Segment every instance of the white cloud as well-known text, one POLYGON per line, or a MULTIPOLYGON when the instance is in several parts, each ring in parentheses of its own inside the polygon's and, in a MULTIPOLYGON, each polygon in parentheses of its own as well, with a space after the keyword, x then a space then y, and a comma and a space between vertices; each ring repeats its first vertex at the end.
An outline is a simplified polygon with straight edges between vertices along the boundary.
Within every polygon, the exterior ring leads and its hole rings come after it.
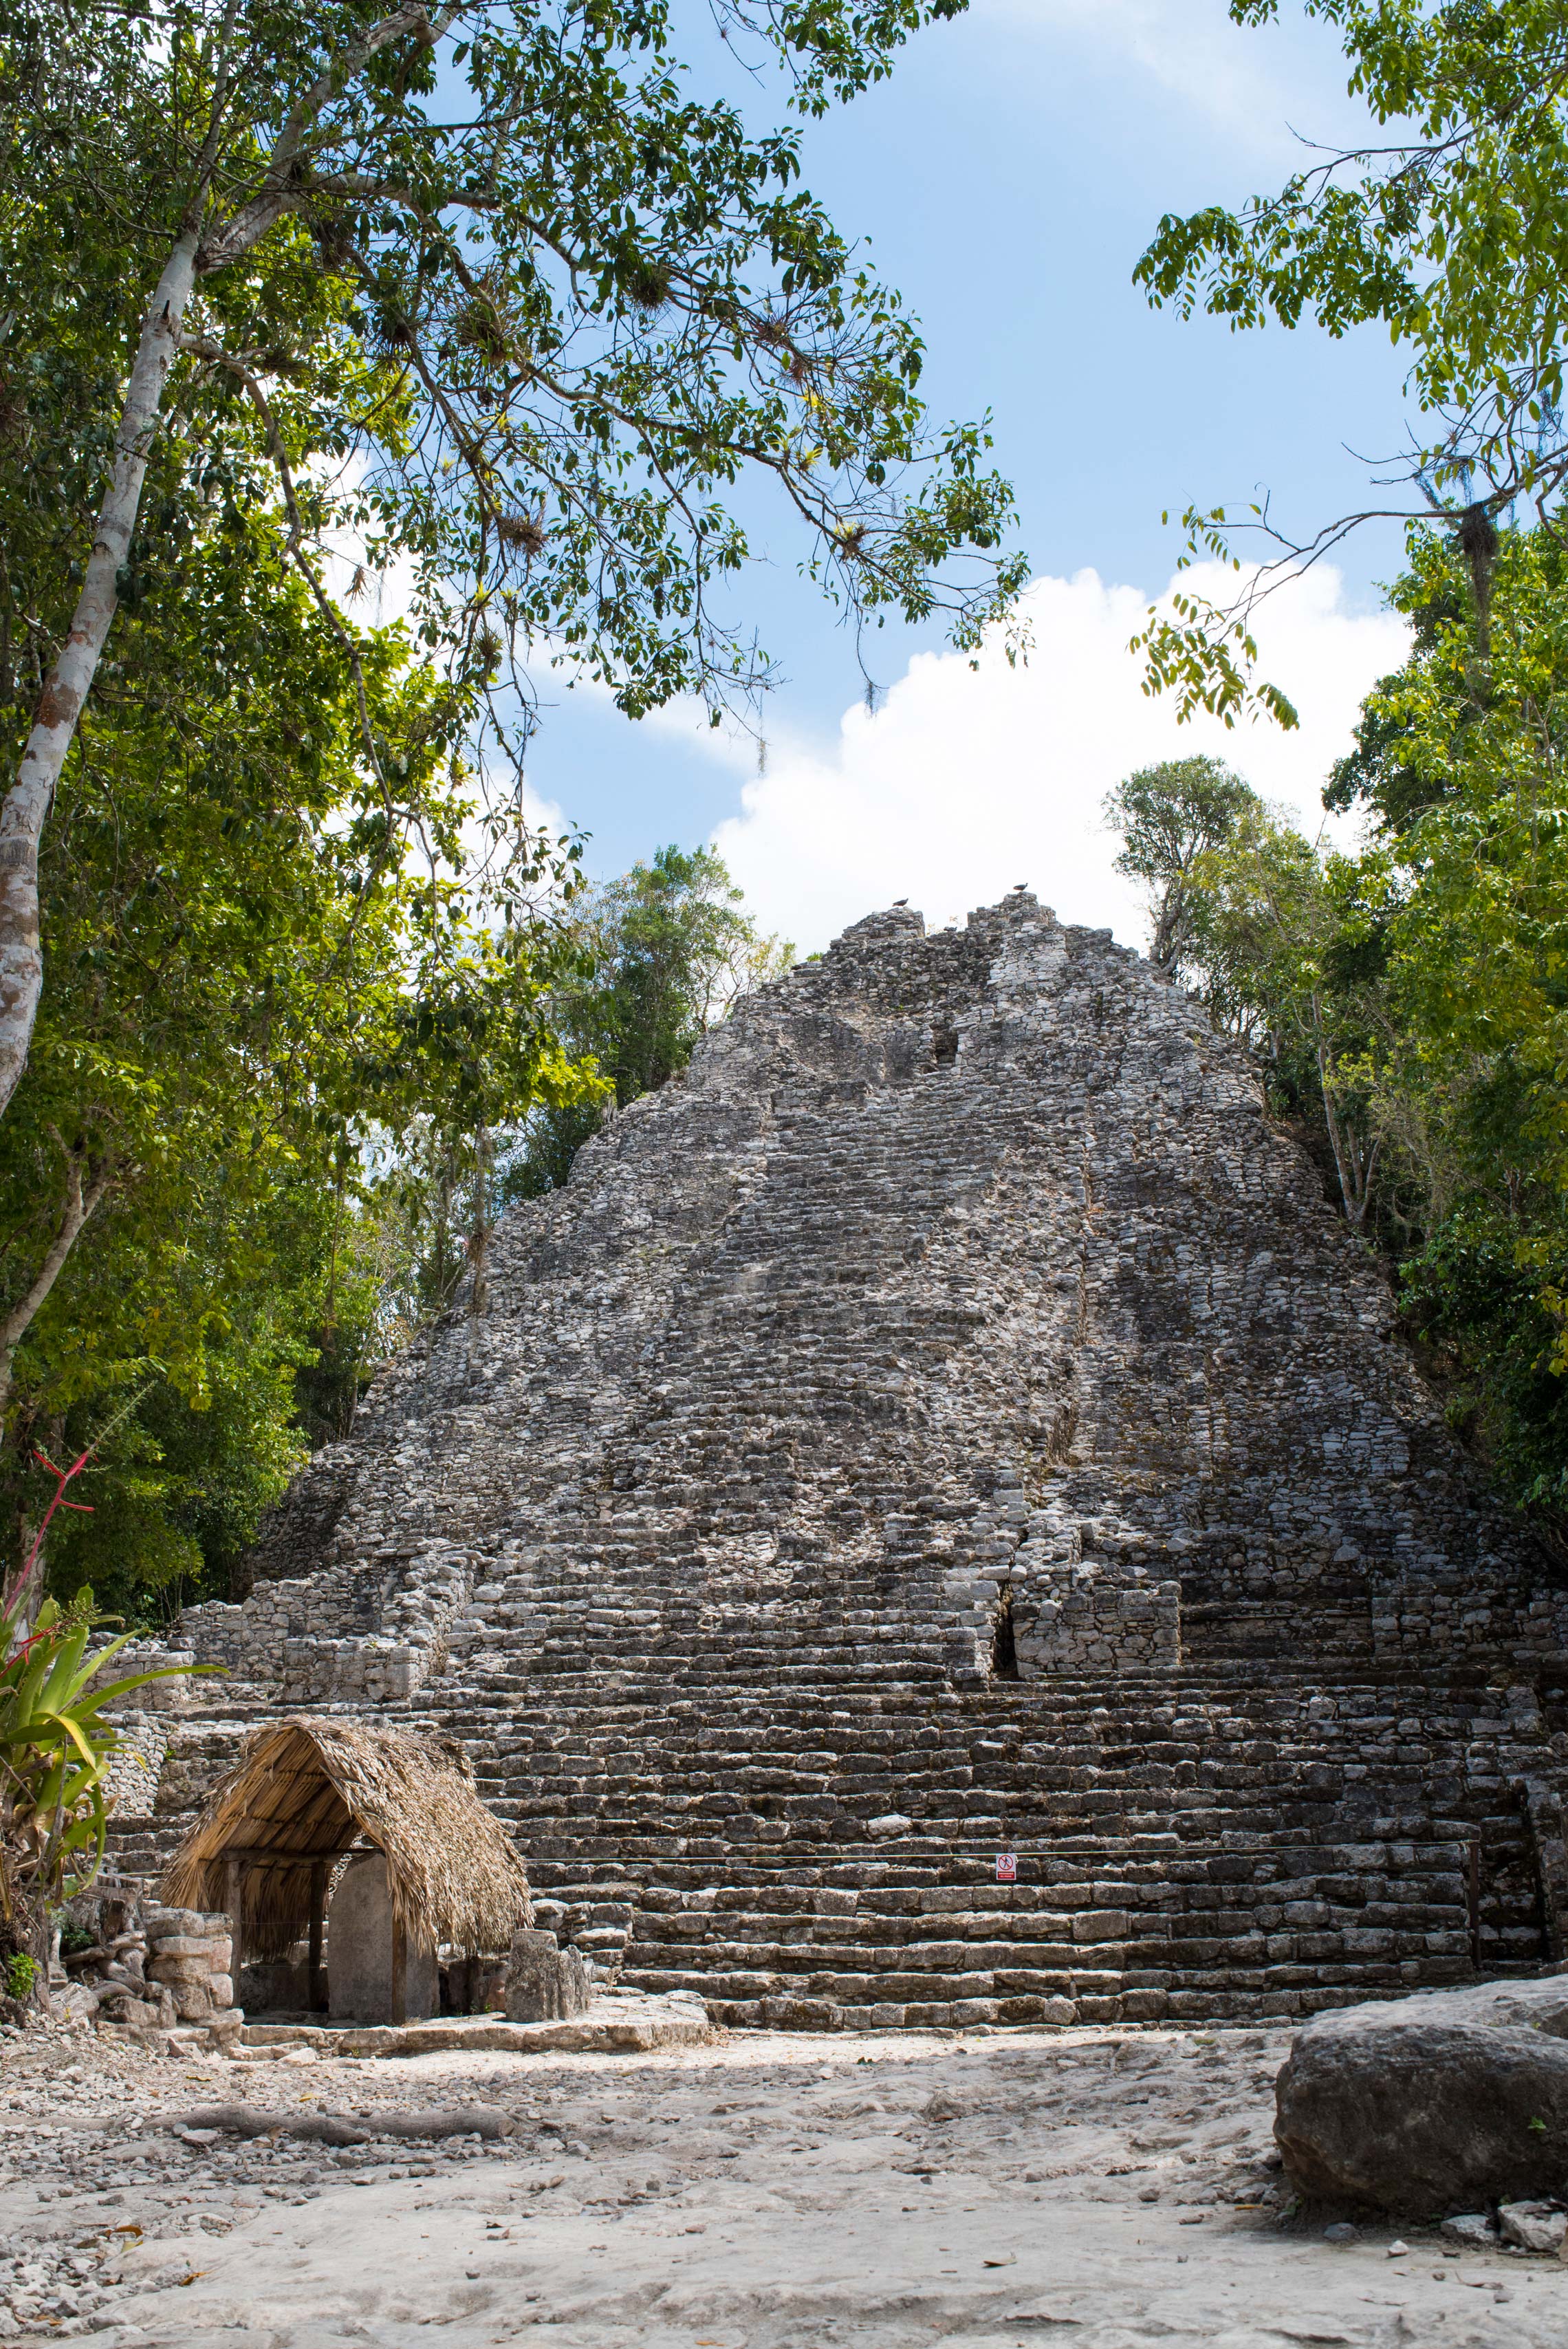
MULTIPOLYGON (((938 926, 1026 883, 1067 920, 1111 928, 1128 944, 1144 941, 1137 892, 1112 869, 1116 845, 1100 815, 1104 793, 1136 767, 1206 750, 1222 757, 1314 834, 1322 822, 1320 791, 1330 764, 1348 748, 1360 700, 1373 681, 1405 657, 1405 625, 1392 615, 1347 612, 1338 574, 1323 566, 1270 597, 1258 615, 1260 672, 1291 695, 1301 726, 1288 734, 1268 720, 1228 732, 1214 719, 1178 727, 1170 701, 1145 698, 1129 640, 1142 623, 1150 598, 1134 586, 1106 586, 1094 572, 1034 581, 1026 596, 1035 640, 1027 666, 1010 670, 999 650, 986 649, 977 671, 957 654, 919 655, 873 715, 858 706, 845 714, 832 746, 772 740, 767 774, 743 786, 741 813, 718 826, 715 842, 764 925, 811 950, 867 913, 904 896, 938 926)), ((1196 573, 1183 584, 1233 593, 1234 574, 1196 573)))
POLYGON ((1057 47, 1150 80, 1191 112, 1224 127, 1233 141, 1253 154, 1295 149, 1289 124, 1316 134, 1323 121, 1353 125, 1359 111, 1346 94, 1347 71, 1336 39, 1316 27, 1276 24, 1261 27, 1238 27, 1229 16, 1228 0, 975 0, 975 14, 998 19, 1021 32, 1046 36, 1057 47), (1302 121, 1304 107, 1315 119, 1302 121))

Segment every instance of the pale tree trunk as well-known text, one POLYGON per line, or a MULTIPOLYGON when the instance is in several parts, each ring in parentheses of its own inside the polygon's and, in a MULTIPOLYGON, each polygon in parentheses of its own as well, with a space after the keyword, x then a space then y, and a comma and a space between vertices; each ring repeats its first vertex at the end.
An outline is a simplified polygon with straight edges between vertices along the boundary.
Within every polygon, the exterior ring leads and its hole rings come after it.
POLYGON ((1178 960, 1187 907, 1186 875, 1172 876, 1166 882, 1155 916, 1149 958, 1159 968, 1169 973, 1173 972, 1178 960))
POLYGON ((482 1123, 476 1131, 473 1196, 473 1228, 469 1248, 471 1268, 470 1314, 476 1318, 485 1313, 488 1304, 488 1245, 491 1227, 489 1216, 488 1174, 490 1150, 488 1132, 482 1123))
POLYGON ((194 283, 198 236, 194 225, 176 242, 149 305, 119 423, 109 485, 99 513, 86 575, 68 634, 46 680, 15 782, 0 806, 0 1112, 6 1106, 24 1071, 43 984, 38 891, 38 854, 43 830, 119 602, 116 578, 127 561, 167 378, 178 350, 178 333, 194 283))
POLYGON ((1364 1229, 1371 1201, 1373 1181, 1380 1151, 1380 1142, 1375 1141, 1364 1157, 1356 1132, 1341 1119, 1332 1091, 1329 1057, 1320 1031, 1315 1049, 1326 1124, 1347 1222, 1358 1233, 1364 1229))
POLYGON ((84 1186, 82 1158, 73 1153, 68 1156, 67 1199, 57 1231, 35 1278, 21 1299, 0 1320, 0 1430, 8 1402, 15 1350, 51 1291, 80 1233, 112 1185, 115 1171, 110 1167, 98 1168, 84 1186))
POLYGON ((86 699, 92 687, 117 606, 117 577, 129 554, 167 380, 179 350, 180 332, 197 275, 226 268, 242 258, 301 198, 294 179, 312 125, 374 57, 407 33, 434 45, 459 15, 459 0, 428 18, 424 0, 408 0, 374 25, 306 88, 283 125, 255 191, 202 244, 199 228, 224 125, 238 0, 230 0, 211 60, 215 74, 208 130, 193 177, 198 191, 146 311, 116 440, 113 467, 71 628, 46 681, 15 782, 0 805, 0 1113, 8 1104, 24 1071, 43 985, 37 872, 41 837, 86 699))

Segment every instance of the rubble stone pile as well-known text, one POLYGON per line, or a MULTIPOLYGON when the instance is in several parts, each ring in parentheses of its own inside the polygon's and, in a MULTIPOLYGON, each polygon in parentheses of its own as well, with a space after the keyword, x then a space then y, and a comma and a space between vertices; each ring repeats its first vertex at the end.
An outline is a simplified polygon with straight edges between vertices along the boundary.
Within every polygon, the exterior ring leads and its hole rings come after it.
POLYGON ((243 2017, 234 2010, 234 1986, 231 1972, 232 1947, 230 1920, 224 1915, 159 1908, 149 1913, 146 1928, 150 1953, 147 1969, 150 1979, 170 1993, 178 2017, 183 2022, 238 2029, 243 2017))
POLYGON ((219 2046, 232 2044, 244 2024, 230 1970, 232 1945, 228 1917, 160 1907, 102 1885, 67 1906, 57 1954, 51 1966, 51 2007, 66 2021, 111 2026, 131 2035, 170 2033, 183 2026, 200 2026, 203 2044, 219 2046))
POLYGON ((1567 1957, 1568 1869, 1554 1794, 1568 1751, 1568 1597, 1560 1570, 1483 1496, 1398 1333, 1391 1294, 1303 1150, 1267 1116, 1254 1071, 1189 999, 1104 933, 1065 926, 1024 891, 944 932, 895 907, 744 1001, 676 1081, 610 1122, 560 1192, 511 1211, 491 1237, 483 1299, 465 1298, 377 1382, 348 1440, 317 1454, 266 1529, 243 1603, 187 1610, 174 1637, 232 1677, 181 1684, 155 1793, 119 1833, 121 1865, 152 1870, 248 1723, 298 1704, 374 1709, 463 1739, 488 1801, 513 1826, 553 1930, 632 1984, 700 1991, 719 2020, 808 2025, 1278 2017, 1567 1957))

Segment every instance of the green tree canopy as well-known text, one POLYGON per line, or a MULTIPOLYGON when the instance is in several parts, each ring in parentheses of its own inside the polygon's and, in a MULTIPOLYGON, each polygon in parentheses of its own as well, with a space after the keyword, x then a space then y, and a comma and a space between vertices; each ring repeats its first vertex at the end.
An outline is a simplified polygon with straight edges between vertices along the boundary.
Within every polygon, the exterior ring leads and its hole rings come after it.
POLYGON ((1337 771, 1332 792, 1357 795, 1374 821, 1367 895, 1384 888, 1383 912, 1367 942, 1386 957, 1392 1029, 1372 1107, 1394 1144, 1388 1176, 1413 1203, 1402 1277, 1418 1324, 1450 1381, 1456 1406, 1511 1494, 1536 1508, 1559 1544, 1568 1542, 1568 982, 1562 944, 1568 932, 1568 568, 1555 516, 1553 529, 1503 531, 1498 548, 1484 658, 1479 647, 1468 564, 1446 533, 1418 530, 1395 600, 1417 623, 1411 659, 1368 698, 1357 753, 1337 771))
MULTIPOLYGON (((146 15, 99 0, 5 0, 0 15, 0 238, 9 238, 4 398, 32 524, 11 579, 13 646, 25 646, 13 781, 0 809, 0 1101, 18 1081, 41 980, 35 863, 46 817, 124 598, 147 601, 201 499, 220 509, 235 543, 273 524, 357 695, 362 653, 332 594, 335 543, 408 582, 417 636, 471 728, 479 696, 491 766, 527 732, 539 661, 603 681, 634 715, 683 692, 720 706, 766 681, 767 665, 728 590, 753 550, 728 501, 746 474, 768 476, 799 533, 802 564, 856 617, 946 616, 965 646, 1008 608, 1025 569, 1003 546, 1011 497, 986 462, 983 426, 930 424, 917 391, 923 351, 915 326, 800 186, 798 130, 751 131, 730 99, 698 93, 663 0, 500 0, 379 10, 358 0, 172 0, 146 15)), ((957 1, 725 0, 720 26, 750 67, 775 66, 785 102, 809 117, 882 77, 908 35, 957 1)), ((392 790, 389 753, 362 706, 366 759, 392 790)))
POLYGON ((43 1490, 31 1451, 86 1446, 112 1414, 118 1430, 85 1479, 93 1514, 61 1521, 51 1537, 50 1578, 62 1593, 86 1581, 139 1617, 160 1586, 217 1587, 303 1452, 295 1417, 301 1381, 358 1382, 375 1316, 352 1242, 356 1216, 388 1142, 419 1122, 521 1118, 538 1099, 569 1100, 583 1082, 550 1031, 544 991, 564 947, 559 918, 527 912, 525 891, 575 869, 561 849, 541 871, 532 838, 510 858, 464 818, 468 797, 437 710, 448 691, 395 628, 360 633, 357 688, 280 547, 255 530, 245 565, 233 564, 220 516, 188 541, 149 618, 132 609, 67 767, 41 871, 54 951, 29 1068, 0 1130, 0 1384, 11 1402, 0 1470, 15 1551, 43 1490), (397 786, 391 798, 366 755, 358 688, 397 786))
POLYGON ((1200 755, 1137 771, 1114 788, 1103 803, 1107 823, 1121 835, 1123 844, 1115 860, 1117 870, 1144 884, 1151 925, 1150 959, 1174 976, 1189 963, 1193 944, 1194 873, 1199 858, 1230 840, 1244 815, 1261 806, 1256 796, 1242 778, 1215 758, 1200 755))
POLYGON ((725 1015, 738 995, 787 969, 793 951, 787 942, 760 936, 721 857, 707 846, 686 852, 672 843, 582 901, 575 924, 582 963, 581 976, 557 988, 552 1004, 559 1029, 576 1053, 592 1053, 621 1107, 662 1084, 686 1065, 697 1040, 725 1015))
MULTIPOLYGON (((1371 112, 1378 135, 1352 149, 1317 148, 1277 191, 1165 218, 1134 273, 1153 303, 1226 319, 1236 331, 1312 319, 1336 337, 1363 325, 1380 325, 1408 359, 1414 445, 1377 466, 1381 490, 1363 511, 1287 531, 1267 509, 1188 511, 1189 551, 1230 554, 1235 526, 1262 530, 1269 563, 1227 611, 1201 597, 1150 627, 1147 640, 1156 680, 1177 688, 1184 710, 1202 706, 1233 714, 1247 689, 1237 660, 1254 599, 1280 575, 1329 549, 1365 519, 1440 513, 1457 543, 1483 624, 1499 521, 1521 500, 1546 518, 1568 481, 1568 425, 1562 411, 1568 269, 1568 21, 1560 0, 1300 0, 1302 13, 1335 26, 1345 46, 1348 91, 1371 112)), ((1230 0, 1237 26, 1261 26, 1278 16, 1278 0, 1230 0)))
POLYGON ((1417 526, 1393 601, 1413 622, 1410 658, 1367 697, 1353 752, 1334 770, 1325 798, 1366 818, 1366 842, 1354 855, 1326 849, 1257 806, 1191 862, 1186 972, 1218 1021, 1256 1053, 1275 1109, 1300 1121, 1352 1226, 1385 1250, 1459 1424, 1480 1446, 1507 1495, 1534 1511, 1548 1538, 1568 1552, 1568 554, 1556 515, 1550 528, 1503 530, 1492 562, 1486 629, 1480 627, 1471 564, 1449 531, 1417 526))
MULTIPOLYGON (((624 1107, 683 1070, 701 1036, 724 1018, 738 995, 782 973, 794 956, 789 943, 759 933, 721 858, 708 847, 686 852, 672 844, 580 901, 573 920, 575 968, 552 992, 551 1017, 566 1050, 595 1065, 615 1107, 624 1107)), ((585 1095, 557 1109, 545 1104, 534 1116, 513 1180, 521 1194, 553 1187, 565 1180, 575 1151, 603 1120, 605 1099, 585 1095)))

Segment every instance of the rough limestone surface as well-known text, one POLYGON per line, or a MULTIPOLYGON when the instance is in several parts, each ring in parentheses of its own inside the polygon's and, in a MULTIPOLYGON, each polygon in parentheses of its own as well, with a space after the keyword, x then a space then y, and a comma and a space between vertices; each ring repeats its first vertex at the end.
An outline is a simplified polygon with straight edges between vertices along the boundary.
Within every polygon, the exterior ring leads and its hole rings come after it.
MULTIPOLYGON (((1275 2137, 1293 2181, 1310 2196, 1420 2217, 1561 2193, 1568 2176, 1568 1976, 1436 1992, 1320 2015, 1296 2036, 1277 2084, 1275 2137)), ((1521 2228, 1550 2215, 1530 2205, 1507 2239, 1527 2242, 1521 2228)), ((1559 2223, 1549 2245, 1538 2223, 1527 2249, 1554 2249, 1563 2231, 1559 2223)))
POLYGON ((1320 1170, 1265 1113, 1254 1071, 1193 1003, 1104 933, 1066 926, 1024 890, 941 933, 895 907, 741 1003, 676 1081, 610 1122, 557 1193, 511 1212, 492 1235, 484 1282, 377 1381, 349 1438, 315 1456, 263 1532, 243 1603, 189 1609, 173 1636, 232 1677, 198 1681, 173 1713, 152 1818, 120 1832, 120 1864, 150 1870, 251 1721, 281 1705, 361 1706, 458 1734, 525 1852, 542 1922, 612 1980, 705 1995, 718 2021, 819 2027, 1285 2017, 1564 1955, 1568 1599, 1560 1573, 1481 1495, 1398 1334, 1387 1286, 1327 1201, 1320 1170))
MULTIPOLYGON (((378 1852, 351 1857, 333 1891, 327 1920, 330 2010, 333 2019, 383 2024, 394 2021, 394 1903, 386 1858, 378 1852)), ((439 2012, 439 1985, 436 1949, 410 1935, 405 1956, 402 2021, 419 2021, 439 2012)))
POLYGON ((592 1987, 584 1961, 574 1948, 561 1949, 555 1933, 541 1929, 520 1928, 513 1933, 504 1986, 505 2013, 509 2020, 521 2023, 566 2020, 586 2012, 592 2000, 592 1987))
POLYGON ((863 2349, 1564 2349, 1563 2267, 1490 2233, 1458 2246, 1423 2230, 1370 2220, 1335 2234, 1300 2215, 1270 2144, 1274 2078, 1287 2050, 1284 2029, 1128 2030, 1113 2024, 1046 2037, 729 2033, 634 2052, 445 2050, 374 2064, 324 2046, 302 2075, 218 2059, 177 2063, 77 2033, 0 2039, 0 2338, 87 2338, 108 2349, 556 2349, 813 2348, 819 2342, 863 2349))
POLYGON ((531 2054, 624 2054, 712 2044, 717 2035, 701 2000, 680 1992, 645 1996, 633 1992, 613 1992, 592 2000, 584 2009, 569 2017, 532 2022, 511 2021, 495 2017, 446 2018, 397 2029, 344 2033, 336 2043, 344 2054, 390 2056, 420 2055, 446 2052, 531 2054))

